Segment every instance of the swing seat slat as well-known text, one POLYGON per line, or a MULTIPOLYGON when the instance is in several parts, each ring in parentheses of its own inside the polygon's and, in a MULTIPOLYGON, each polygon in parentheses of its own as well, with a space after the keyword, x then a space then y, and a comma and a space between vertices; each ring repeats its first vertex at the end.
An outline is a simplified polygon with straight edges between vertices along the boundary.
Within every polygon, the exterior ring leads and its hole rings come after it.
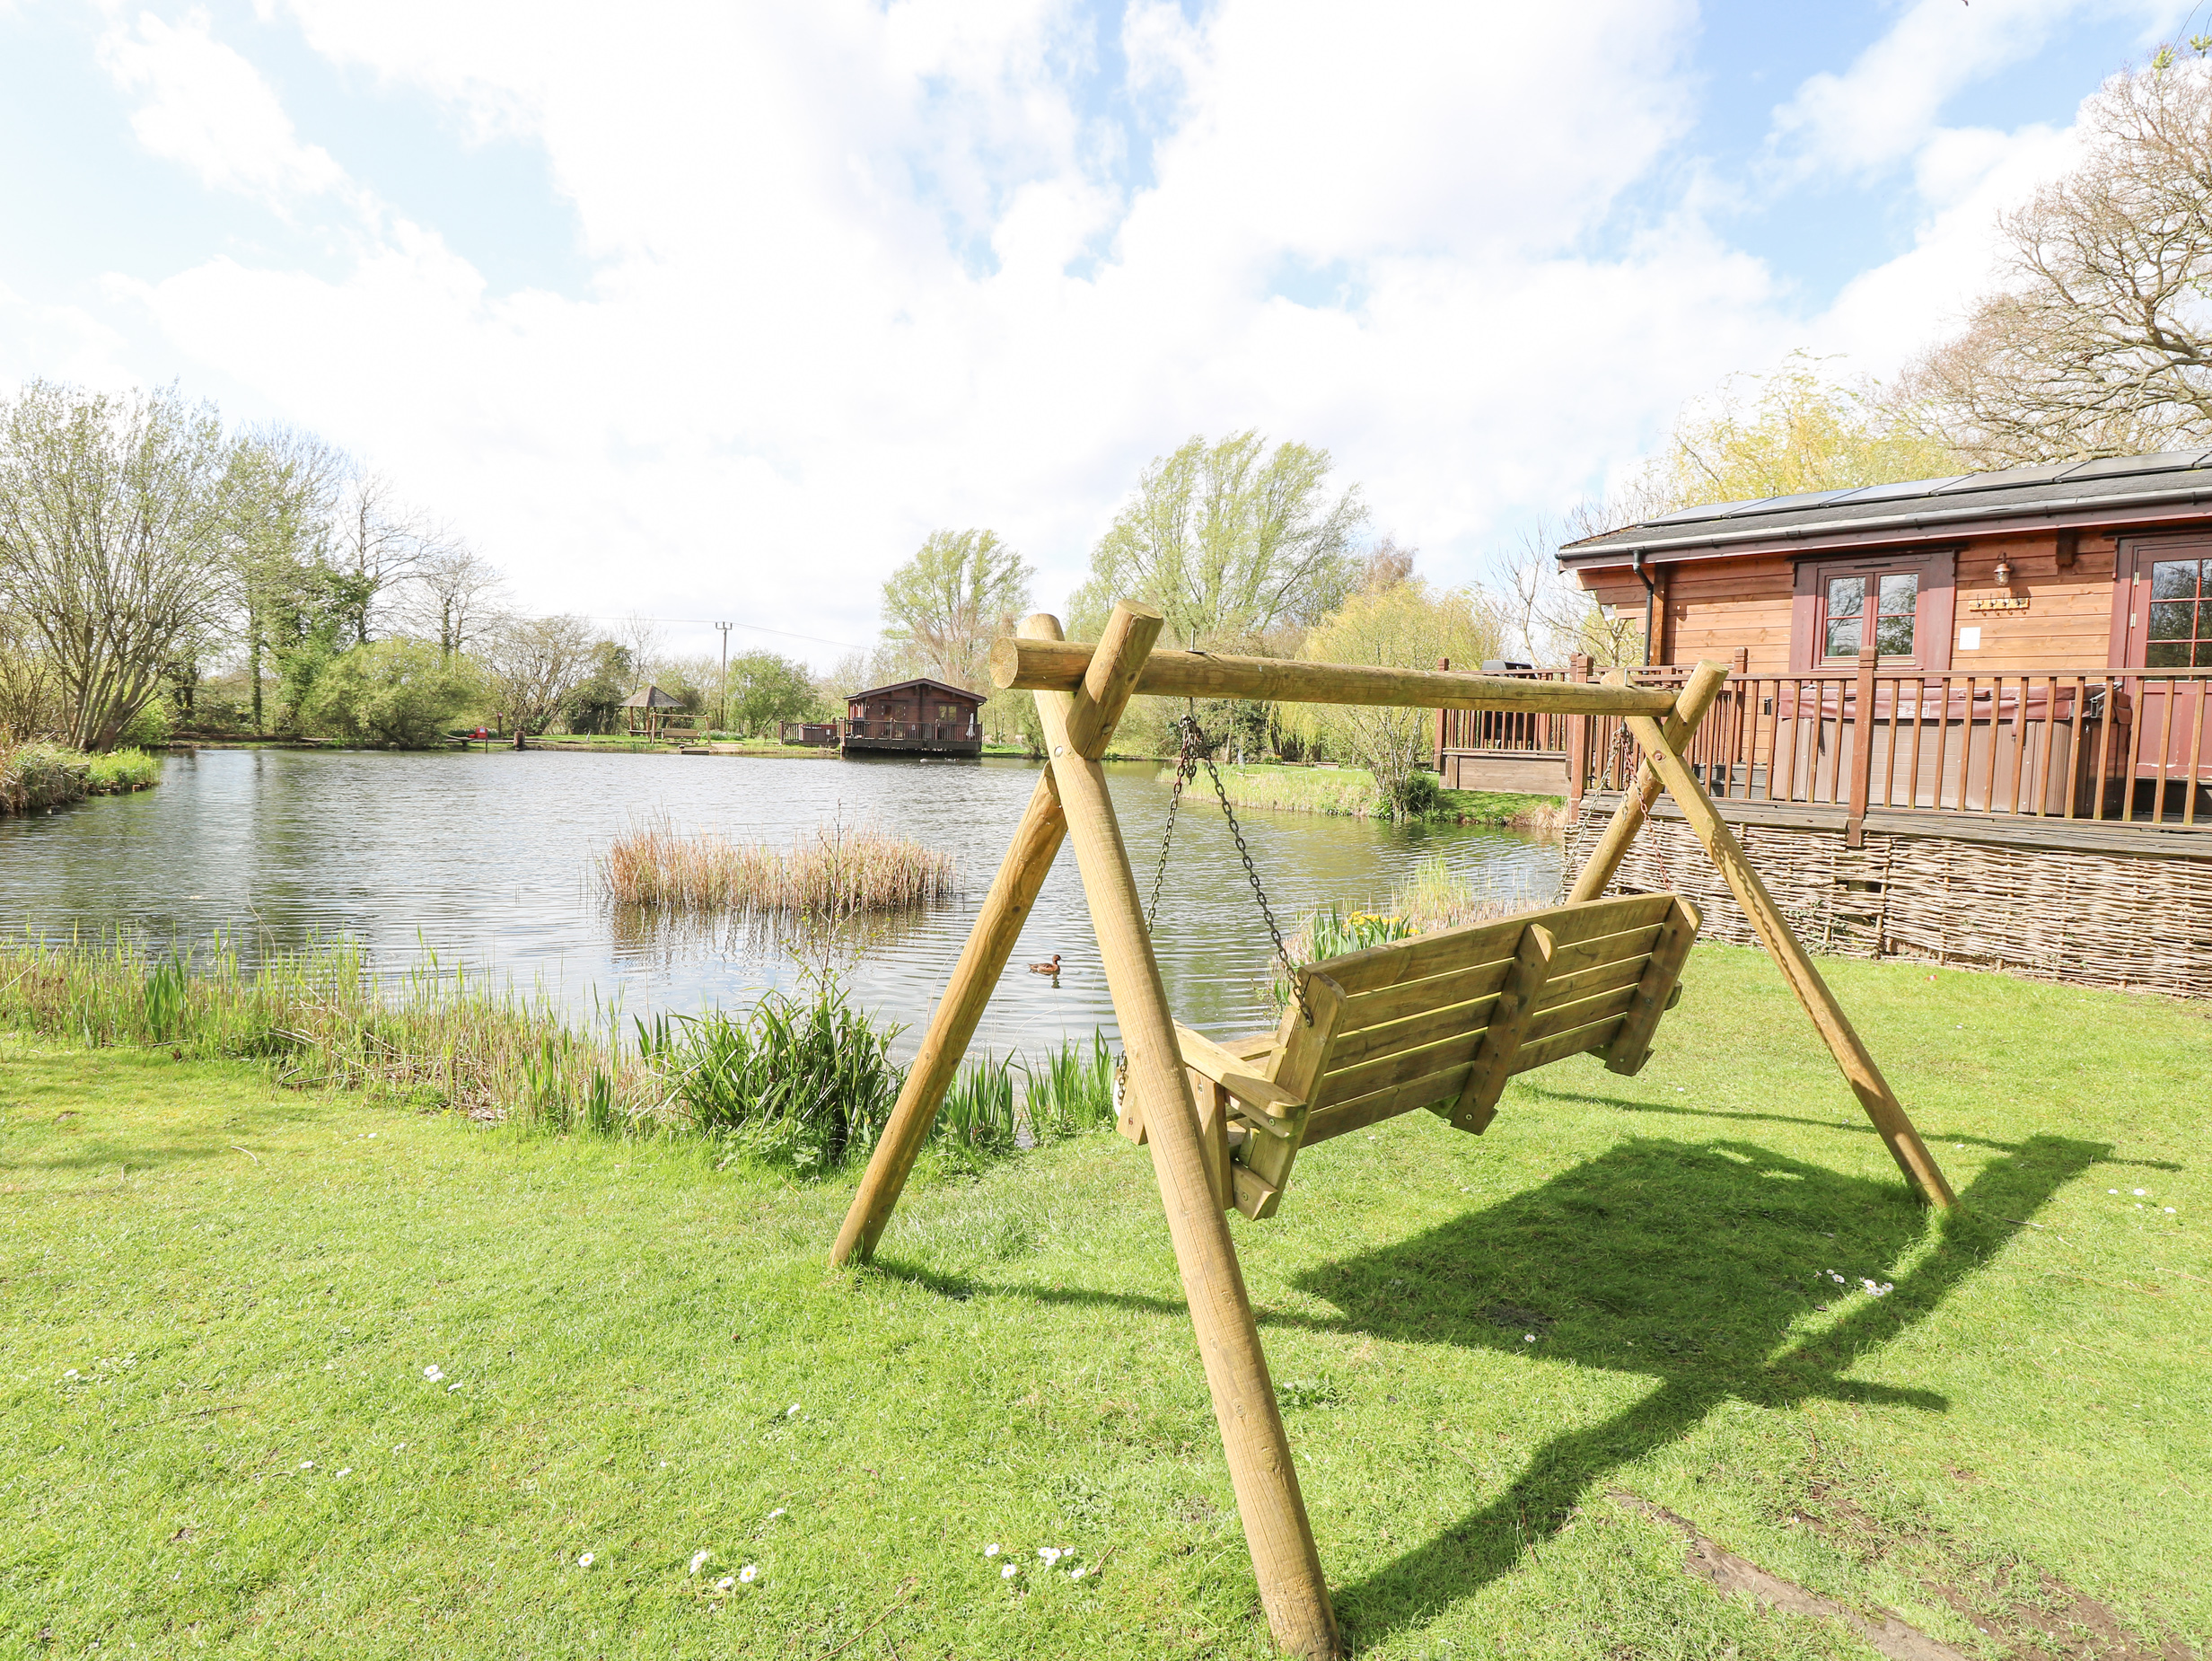
POLYGON ((1294 998, 1277 1032, 1220 1043, 1178 1026, 1184 1064, 1221 1087, 1233 1116, 1254 1131, 1237 1140, 1232 1156, 1240 1171, 1228 1199, 1249 1216, 1269 1215, 1278 1202, 1297 1149, 1424 1107, 1477 1134, 1488 1123, 1505 1078, 1580 1053, 1602 1052, 1612 1070, 1633 1073, 1644 1064, 1660 1014, 1680 998, 1679 975, 1701 920, 1695 906, 1677 893, 1654 893, 1583 902, 1479 923, 1309 964, 1298 971, 1311 1024, 1294 998))

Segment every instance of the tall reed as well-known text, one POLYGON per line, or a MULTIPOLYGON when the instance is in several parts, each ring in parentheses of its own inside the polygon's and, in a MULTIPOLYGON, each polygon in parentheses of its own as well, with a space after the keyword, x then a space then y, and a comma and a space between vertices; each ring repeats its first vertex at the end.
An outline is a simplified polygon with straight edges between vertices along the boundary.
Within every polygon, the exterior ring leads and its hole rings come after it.
POLYGON ((747 910, 837 918, 867 912, 905 910, 949 898, 957 889, 951 857, 875 828, 831 824, 798 838, 787 850, 730 840, 714 833, 680 833, 663 817, 647 820, 619 836, 599 863, 603 889, 616 901, 641 907, 677 910, 747 910))
MULTIPOLYGON (((341 941, 271 955, 249 966, 226 942, 196 954, 154 952, 124 941, 57 943, 0 944, 0 1025, 88 1045, 171 1049, 179 1055, 266 1059, 281 1084, 355 1087, 558 1132, 709 1136, 803 1175, 836 1169, 872 1152, 904 1079, 890 1051, 900 1029, 875 1022, 831 981, 814 982, 802 997, 771 991, 745 1011, 623 1019, 616 1010, 578 1025, 542 1003, 440 967, 434 958, 396 975, 378 977, 357 945, 341 941)), ((963 1068, 932 1130, 935 1139, 972 1159, 1111 1123, 1113 1062, 1102 1035, 1043 1051, 1034 1064, 989 1055, 963 1068)))

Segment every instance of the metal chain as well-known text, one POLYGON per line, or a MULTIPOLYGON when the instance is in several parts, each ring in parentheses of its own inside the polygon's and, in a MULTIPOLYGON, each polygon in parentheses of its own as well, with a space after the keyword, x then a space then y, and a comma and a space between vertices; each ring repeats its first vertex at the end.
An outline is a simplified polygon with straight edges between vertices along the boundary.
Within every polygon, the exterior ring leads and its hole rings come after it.
POLYGON ((1179 725, 1180 745, 1177 769, 1159 854, 1150 901, 1146 911, 1146 928, 1149 935, 1155 918, 1175 829, 1180 801, 1186 784, 1195 778, 1199 752, 1195 722, 1186 716, 1179 725))
MULTIPOLYGON (((1223 780, 1211 758, 1210 751, 1201 745, 1197 752, 1212 782, 1256 900, 1304 1024, 1311 1026, 1314 1018, 1304 990, 1260 883, 1242 828, 1228 800, 1223 780)), ((1194 716, 1183 716, 1186 746, 1198 744, 1201 737, 1194 716)))

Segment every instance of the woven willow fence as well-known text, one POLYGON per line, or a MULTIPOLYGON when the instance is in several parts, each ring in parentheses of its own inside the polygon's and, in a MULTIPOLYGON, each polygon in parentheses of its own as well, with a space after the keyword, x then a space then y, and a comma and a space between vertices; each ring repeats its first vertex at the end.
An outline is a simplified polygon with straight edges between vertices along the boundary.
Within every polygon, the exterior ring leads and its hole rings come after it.
MULTIPOLYGON (((1847 849, 1840 829, 1815 830, 1742 823, 1736 832, 1801 939, 1813 949, 1857 957, 1895 957, 1991 969, 2037 979, 2212 999, 2212 859, 2064 850, 1867 830, 1861 848, 1847 849)), ((1654 817, 1624 861, 1612 892, 1681 892, 1704 908, 1706 936, 1753 945, 1751 926, 1687 826, 1679 818, 1654 817)), ((1577 870, 1608 817, 1589 800, 1567 837, 1566 871, 1577 870)))

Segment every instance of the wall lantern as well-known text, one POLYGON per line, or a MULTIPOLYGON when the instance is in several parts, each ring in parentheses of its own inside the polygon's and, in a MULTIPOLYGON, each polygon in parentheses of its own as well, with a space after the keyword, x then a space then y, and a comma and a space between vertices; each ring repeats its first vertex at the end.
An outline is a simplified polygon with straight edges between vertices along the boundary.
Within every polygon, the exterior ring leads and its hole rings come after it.
POLYGON ((2001 555, 1993 573, 1995 582, 2001 586, 2007 586, 2011 584, 2014 573, 2008 558, 2001 555))

